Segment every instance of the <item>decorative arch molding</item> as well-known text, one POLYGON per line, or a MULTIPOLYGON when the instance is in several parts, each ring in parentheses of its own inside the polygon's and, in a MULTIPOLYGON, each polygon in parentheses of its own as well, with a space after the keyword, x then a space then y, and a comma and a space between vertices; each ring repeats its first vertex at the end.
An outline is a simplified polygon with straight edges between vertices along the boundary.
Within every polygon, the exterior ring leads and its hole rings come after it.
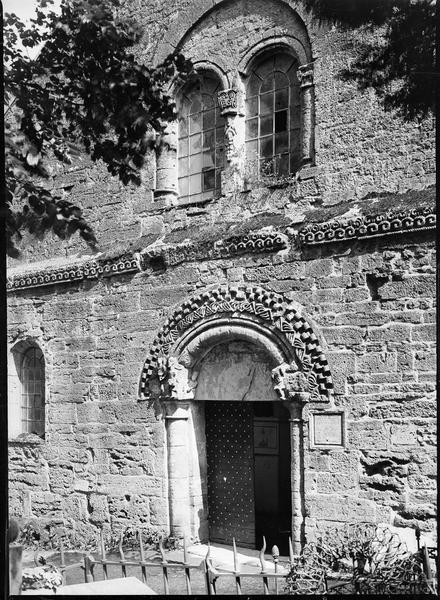
POLYGON ((294 304, 283 296, 259 287, 221 287, 206 291, 184 302, 165 323, 153 343, 142 370, 140 390, 142 398, 157 397, 161 398, 192 399, 192 393, 187 376, 202 354, 214 345, 229 338, 251 341, 266 350, 276 365, 272 372, 274 387, 282 400, 288 399, 289 394, 306 393, 312 402, 330 402, 333 386, 327 359, 311 326, 294 304), (185 377, 181 378, 179 372, 184 372, 185 377))
POLYGON ((289 53, 293 53, 296 57, 300 66, 308 65, 312 60, 310 49, 305 47, 299 39, 293 36, 286 35, 274 36, 261 40, 248 49, 239 62, 237 68, 240 73, 247 74, 250 66, 254 60, 258 60, 261 55, 273 50, 284 50, 289 53))
MULTIPOLYGON (((181 50, 196 28, 207 18, 213 13, 223 9, 237 0, 201 0, 193 7, 191 11, 180 11, 178 20, 175 25, 171 26, 166 35, 166 43, 160 45, 154 60, 158 62, 162 61, 168 53, 176 49, 181 50)), ((309 13, 298 3, 293 0, 273 0, 273 3, 283 7, 286 11, 294 16, 298 23, 298 26, 306 32, 311 25, 311 13, 309 13)), ((311 57, 305 62, 311 62, 311 57)), ((309 37, 307 34, 307 39, 309 42, 309 37)))

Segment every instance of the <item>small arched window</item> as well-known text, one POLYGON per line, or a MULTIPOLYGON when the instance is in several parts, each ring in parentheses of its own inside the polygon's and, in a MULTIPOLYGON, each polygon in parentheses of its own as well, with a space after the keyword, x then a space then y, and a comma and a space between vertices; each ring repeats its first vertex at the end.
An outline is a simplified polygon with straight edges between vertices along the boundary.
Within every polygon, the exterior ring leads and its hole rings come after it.
POLYGON ((37 347, 31 347, 26 350, 22 357, 20 372, 21 396, 21 411, 22 433, 33 433, 43 437, 45 432, 45 370, 43 352, 37 347))
POLYGON ((224 120, 221 115, 217 100, 217 93, 220 89, 220 81, 213 75, 204 72, 198 76, 197 82, 185 90, 181 95, 178 102, 179 122, 178 166, 179 174, 178 180, 179 190, 179 196, 181 200, 194 201, 208 199, 220 193, 220 175, 223 168, 224 154, 224 120))
POLYGON ((248 164, 253 164, 257 162, 260 173, 279 176, 285 176, 296 171, 299 167, 301 159, 300 150, 300 99, 299 84, 297 76, 298 62, 294 57, 284 52, 277 52, 266 55, 252 66, 247 83, 246 96, 246 151, 248 164))

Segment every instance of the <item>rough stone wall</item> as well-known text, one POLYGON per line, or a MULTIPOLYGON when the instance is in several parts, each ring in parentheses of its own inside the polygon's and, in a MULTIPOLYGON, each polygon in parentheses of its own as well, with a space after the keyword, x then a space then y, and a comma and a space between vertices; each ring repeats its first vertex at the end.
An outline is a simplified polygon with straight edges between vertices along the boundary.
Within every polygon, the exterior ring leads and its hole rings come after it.
POLYGON ((167 529, 165 429, 157 407, 137 401, 140 372, 156 330, 183 298, 210 285, 230 282, 262 285, 301 303, 322 336, 335 385, 335 405, 347 411, 347 445, 344 451, 308 450, 305 454, 305 481, 307 528, 321 522, 369 519, 430 530, 434 525, 435 477, 435 296, 434 249, 431 244, 398 244, 389 240, 385 247, 353 248, 344 256, 311 256, 305 261, 291 253, 201 262, 179 266, 160 274, 113 277, 109 280, 30 290, 11 297, 9 321, 11 340, 31 333, 44 350, 47 368, 47 431, 45 443, 14 442, 11 447, 11 514, 39 517, 72 525, 83 538, 102 525, 148 524, 167 529))
MULTIPOLYGON (((80 540, 95 536, 101 526, 116 528, 134 524, 168 529, 165 427, 159 407, 138 401, 139 376, 152 341, 165 320, 191 294, 214 285, 242 283, 261 286, 299 302, 322 340, 335 384, 335 405, 346 410, 347 428, 346 449, 332 452, 305 447, 305 504, 307 532, 320 523, 372 519, 406 527, 418 524, 425 532, 434 529, 435 479, 435 281, 434 248, 429 233, 391 238, 303 250, 294 245, 282 252, 189 262, 164 269, 19 291, 9 296, 9 338, 11 346, 23 339, 34 338, 45 354, 47 387, 47 433, 44 442, 28 436, 10 442, 11 514, 72 527, 80 540)), ((434 182, 432 122, 405 124, 391 114, 384 114, 372 92, 359 93, 353 85, 336 80, 336 72, 347 64, 353 52, 353 35, 311 24, 297 5, 306 22, 315 64, 316 165, 306 178, 281 189, 259 188, 222 197, 202 207, 176 207, 166 211, 153 202, 154 159, 146 171, 144 188, 124 187, 108 175, 102 165, 91 165, 84 159, 56 177, 54 187, 70 189, 69 199, 83 207, 87 219, 94 224, 102 250, 115 256, 124 249, 142 249, 159 238, 172 245, 187 239, 222 238, 233 223, 237 233, 242 226, 283 228, 303 221, 315 208, 386 192, 424 189, 434 182)), ((197 25, 197 46, 188 38, 187 46, 200 61, 216 46, 218 53, 225 44, 225 68, 233 70, 245 48, 235 41, 265 35, 247 12, 264 13, 264 22, 281 33, 281 12, 289 10, 286 3, 259 2, 236 1, 217 5, 207 22, 219 25, 204 37, 203 21, 197 25), (222 27, 222 6, 226 7, 233 27, 222 27)), ((146 29, 143 53, 146 59, 176 41, 214 3, 183 0, 167 3, 153 0, 128 4, 146 29)), ((86 245, 75 237, 65 243, 50 237, 42 243, 25 242, 22 262, 87 253, 86 245)))
MULTIPOLYGON (((412 189, 421 189, 433 184, 435 175, 434 126, 431 118, 419 123, 405 123, 391 113, 384 112, 372 91, 360 92, 355 84, 342 82, 336 77, 339 70, 346 67, 356 52, 355 32, 342 32, 335 28, 318 27, 303 10, 301 4, 270 0, 219 2, 178 0, 167 4, 154 0, 127 3, 127 9, 145 29, 145 36, 139 51, 144 60, 158 59, 183 40, 183 49, 194 61, 212 60, 219 63, 231 80, 239 63, 251 46, 271 35, 300 35, 298 18, 289 4, 296 10, 306 25, 314 64, 315 126, 315 170, 299 185, 295 183, 285 189, 281 199, 270 208, 281 216, 301 212, 306 204, 333 204, 348 200, 355 200, 387 191, 400 193, 412 189), (194 30, 183 39, 184 34, 196 23, 194 30)), ((153 200, 155 161, 151 154, 151 162, 145 171, 143 187, 124 186, 109 175, 102 164, 93 165, 84 157, 72 166, 63 168, 54 179, 53 188, 68 191, 70 200, 83 208, 86 219, 94 225, 101 251, 114 251, 118 248, 142 246, 181 227, 197 227, 202 212, 204 224, 226 215, 225 206, 215 201, 203 207, 183 207, 163 212, 153 200)), ((65 243, 50 235, 43 245, 25 237, 21 261, 34 261, 50 257, 91 253, 77 235, 65 243)), ((241 213, 256 214, 262 210, 258 200, 238 191, 227 200, 241 213)))

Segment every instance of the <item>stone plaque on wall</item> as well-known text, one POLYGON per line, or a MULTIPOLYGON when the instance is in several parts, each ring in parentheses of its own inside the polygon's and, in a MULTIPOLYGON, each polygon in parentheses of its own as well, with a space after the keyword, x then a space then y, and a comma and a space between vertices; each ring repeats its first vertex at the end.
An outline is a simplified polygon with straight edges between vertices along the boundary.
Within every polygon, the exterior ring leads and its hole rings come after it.
POLYGON ((327 412, 325 413, 313 413, 310 418, 310 429, 311 437, 310 439, 312 447, 343 447, 345 443, 345 431, 344 412, 327 412))

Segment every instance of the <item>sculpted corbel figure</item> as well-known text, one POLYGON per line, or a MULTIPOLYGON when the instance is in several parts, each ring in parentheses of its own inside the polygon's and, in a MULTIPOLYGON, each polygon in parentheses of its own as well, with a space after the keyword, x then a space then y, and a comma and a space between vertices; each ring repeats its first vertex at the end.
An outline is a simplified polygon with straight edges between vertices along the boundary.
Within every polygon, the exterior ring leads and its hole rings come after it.
POLYGON ((176 400, 181 400, 193 398, 193 391, 189 379, 189 371, 174 357, 170 357, 168 360, 168 385, 169 395, 176 400))
POLYGON ((296 367, 286 363, 285 362, 272 370, 272 377, 275 383, 274 388, 279 395, 282 401, 291 401, 295 400, 303 402, 307 402, 310 395, 307 378, 302 371, 299 371, 296 367))

